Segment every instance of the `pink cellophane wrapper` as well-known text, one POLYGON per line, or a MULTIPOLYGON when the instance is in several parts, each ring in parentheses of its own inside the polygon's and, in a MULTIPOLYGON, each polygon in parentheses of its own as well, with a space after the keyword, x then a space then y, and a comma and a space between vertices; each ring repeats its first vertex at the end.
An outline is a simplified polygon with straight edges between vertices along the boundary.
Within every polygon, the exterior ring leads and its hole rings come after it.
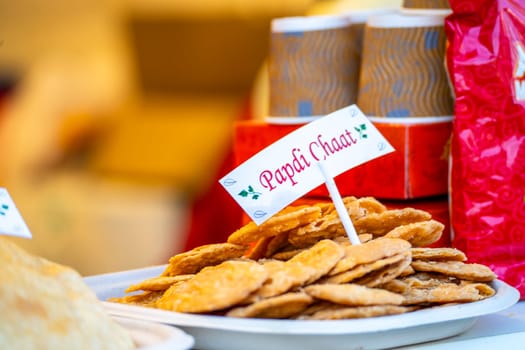
POLYGON ((519 289, 521 298, 525 299, 525 7, 523 0, 450 0, 452 12, 444 21, 448 42, 446 54, 446 62, 456 99, 451 148, 450 189, 451 223, 453 235, 452 244, 466 253, 470 262, 482 263, 491 267, 501 279, 519 289))

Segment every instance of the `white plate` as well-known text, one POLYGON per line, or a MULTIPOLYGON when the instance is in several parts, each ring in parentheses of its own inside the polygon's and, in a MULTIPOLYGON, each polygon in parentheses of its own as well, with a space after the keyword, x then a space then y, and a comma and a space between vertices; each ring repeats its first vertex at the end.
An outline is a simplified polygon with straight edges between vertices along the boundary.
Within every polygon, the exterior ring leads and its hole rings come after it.
POLYGON ((194 344, 194 340, 192 336, 175 327, 147 321, 125 318, 117 316, 113 316, 116 322, 129 332, 132 339, 137 347, 137 350, 186 350, 191 349, 194 344))
MULTIPOLYGON (((192 335, 195 340, 195 347, 199 349, 228 350, 262 349, 283 350, 328 349, 374 349, 389 348, 440 339, 461 333, 472 327, 478 317, 503 310, 515 304, 519 299, 519 291, 503 282, 498 280, 492 283, 497 292, 495 296, 478 302, 421 310, 404 314, 362 319, 327 321, 270 320, 262 319, 241 319, 216 316, 193 315, 135 306, 104 302, 110 314, 174 325, 192 335)), ((150 268, 127 271, 85 278, 86 282, 95 292, 101 300, 124 295, 124 289, 130 285, 151 277, 158 276, 164 269, 164 265, 150 268)))

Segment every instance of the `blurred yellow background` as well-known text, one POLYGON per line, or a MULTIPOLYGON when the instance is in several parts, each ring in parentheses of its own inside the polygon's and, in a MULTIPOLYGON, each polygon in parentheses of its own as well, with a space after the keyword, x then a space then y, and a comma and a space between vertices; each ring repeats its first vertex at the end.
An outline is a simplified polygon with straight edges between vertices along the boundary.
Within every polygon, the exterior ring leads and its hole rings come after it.
MULTIPOLYGON (((0 186, 8 189, 33 233, 33 240, 14 239, 26 248, 55 261, 72 266, 86 275, 165 263, 169 257, 187 247, 189 235, 198 233, 199 219, 206 220, 209 216, 200 216, 193 203, 213 200, 209 195, 216 184, 217 175, 227 164, 234 120, 264 117, 266 106, 265 63, 271 18, 287 16, 335 13, 355 8, 396 7, 401 3, 395 0, 344 1, 298 0, 174 0, 73 0, 22 0, 0 2, 0 186)), ((231 227, 221 226, 220 218, 230 215, 217 205, 209 240, 221 240, 231 227)))

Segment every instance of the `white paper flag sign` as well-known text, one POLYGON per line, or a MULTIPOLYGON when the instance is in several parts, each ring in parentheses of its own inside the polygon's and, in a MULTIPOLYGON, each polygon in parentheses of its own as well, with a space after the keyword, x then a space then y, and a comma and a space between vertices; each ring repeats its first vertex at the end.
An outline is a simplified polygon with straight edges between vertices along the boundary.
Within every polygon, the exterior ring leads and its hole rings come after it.
POLYGON ((30 238, 32 237, 31 233, 18 210, 8 192, 5 188, 0 188, 0 234, 2 234, 30 238))
POLYGON ((393 148, 356 105, 352 105, 311 122, 289 134, 261 151, 218 181, 237 202, 256 224, 260 224, 285 207, 321 184, 325 181, 317 163, 322 162, 325 169, 334 177, 350 169, 373 159, 392 152, 393 148))

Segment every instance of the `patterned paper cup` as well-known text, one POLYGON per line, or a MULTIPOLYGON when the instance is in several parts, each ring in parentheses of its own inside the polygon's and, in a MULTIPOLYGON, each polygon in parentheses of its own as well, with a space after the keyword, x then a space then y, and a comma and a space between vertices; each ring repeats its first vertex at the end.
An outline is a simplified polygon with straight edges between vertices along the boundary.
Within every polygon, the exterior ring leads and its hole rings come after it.
POLYGON ((269 64, 269 85, 270 93, 269 120, 273 117, 317 117, 325 115, 356 102, 357 98, 358 69, 356 41, 348 18, 344 16, 309 16, 307 17, 290 17, 274 19, 272 23, 269 64))
POLYGON ((410 117, 447 116, 453 114, 453 102, 444 65, 445 46, 444 15, 416 15, 390 14, 371 17, 367 22, 365 29, 363 53, 359 84, 358 105, 365 114, 381 117, 410 117))
POLYGON ((350 10, 343 13, 346 15, 351 23, 351 25, 353 32, 353 36, 356 40, 357 56, 357 61, 360 67, 363 47, 364 30, 367 20, 371 17, 381 15, 390 14, 394 14, 398 12, 398 8, 372 8, 370 9, 360 9, 350 10))
POLYGON ((403 0, 402 7, 405 8, 409 8, 430 9, 450 9, 450 5, 448 0, 403 0))
POLYGON ((448 0, 403 0, 401 10, 403 13, 410 14, 416 14, 423 13, 428 10, 434 10, 436 13, 447 14, 451 13, 450 5, 448 0))

